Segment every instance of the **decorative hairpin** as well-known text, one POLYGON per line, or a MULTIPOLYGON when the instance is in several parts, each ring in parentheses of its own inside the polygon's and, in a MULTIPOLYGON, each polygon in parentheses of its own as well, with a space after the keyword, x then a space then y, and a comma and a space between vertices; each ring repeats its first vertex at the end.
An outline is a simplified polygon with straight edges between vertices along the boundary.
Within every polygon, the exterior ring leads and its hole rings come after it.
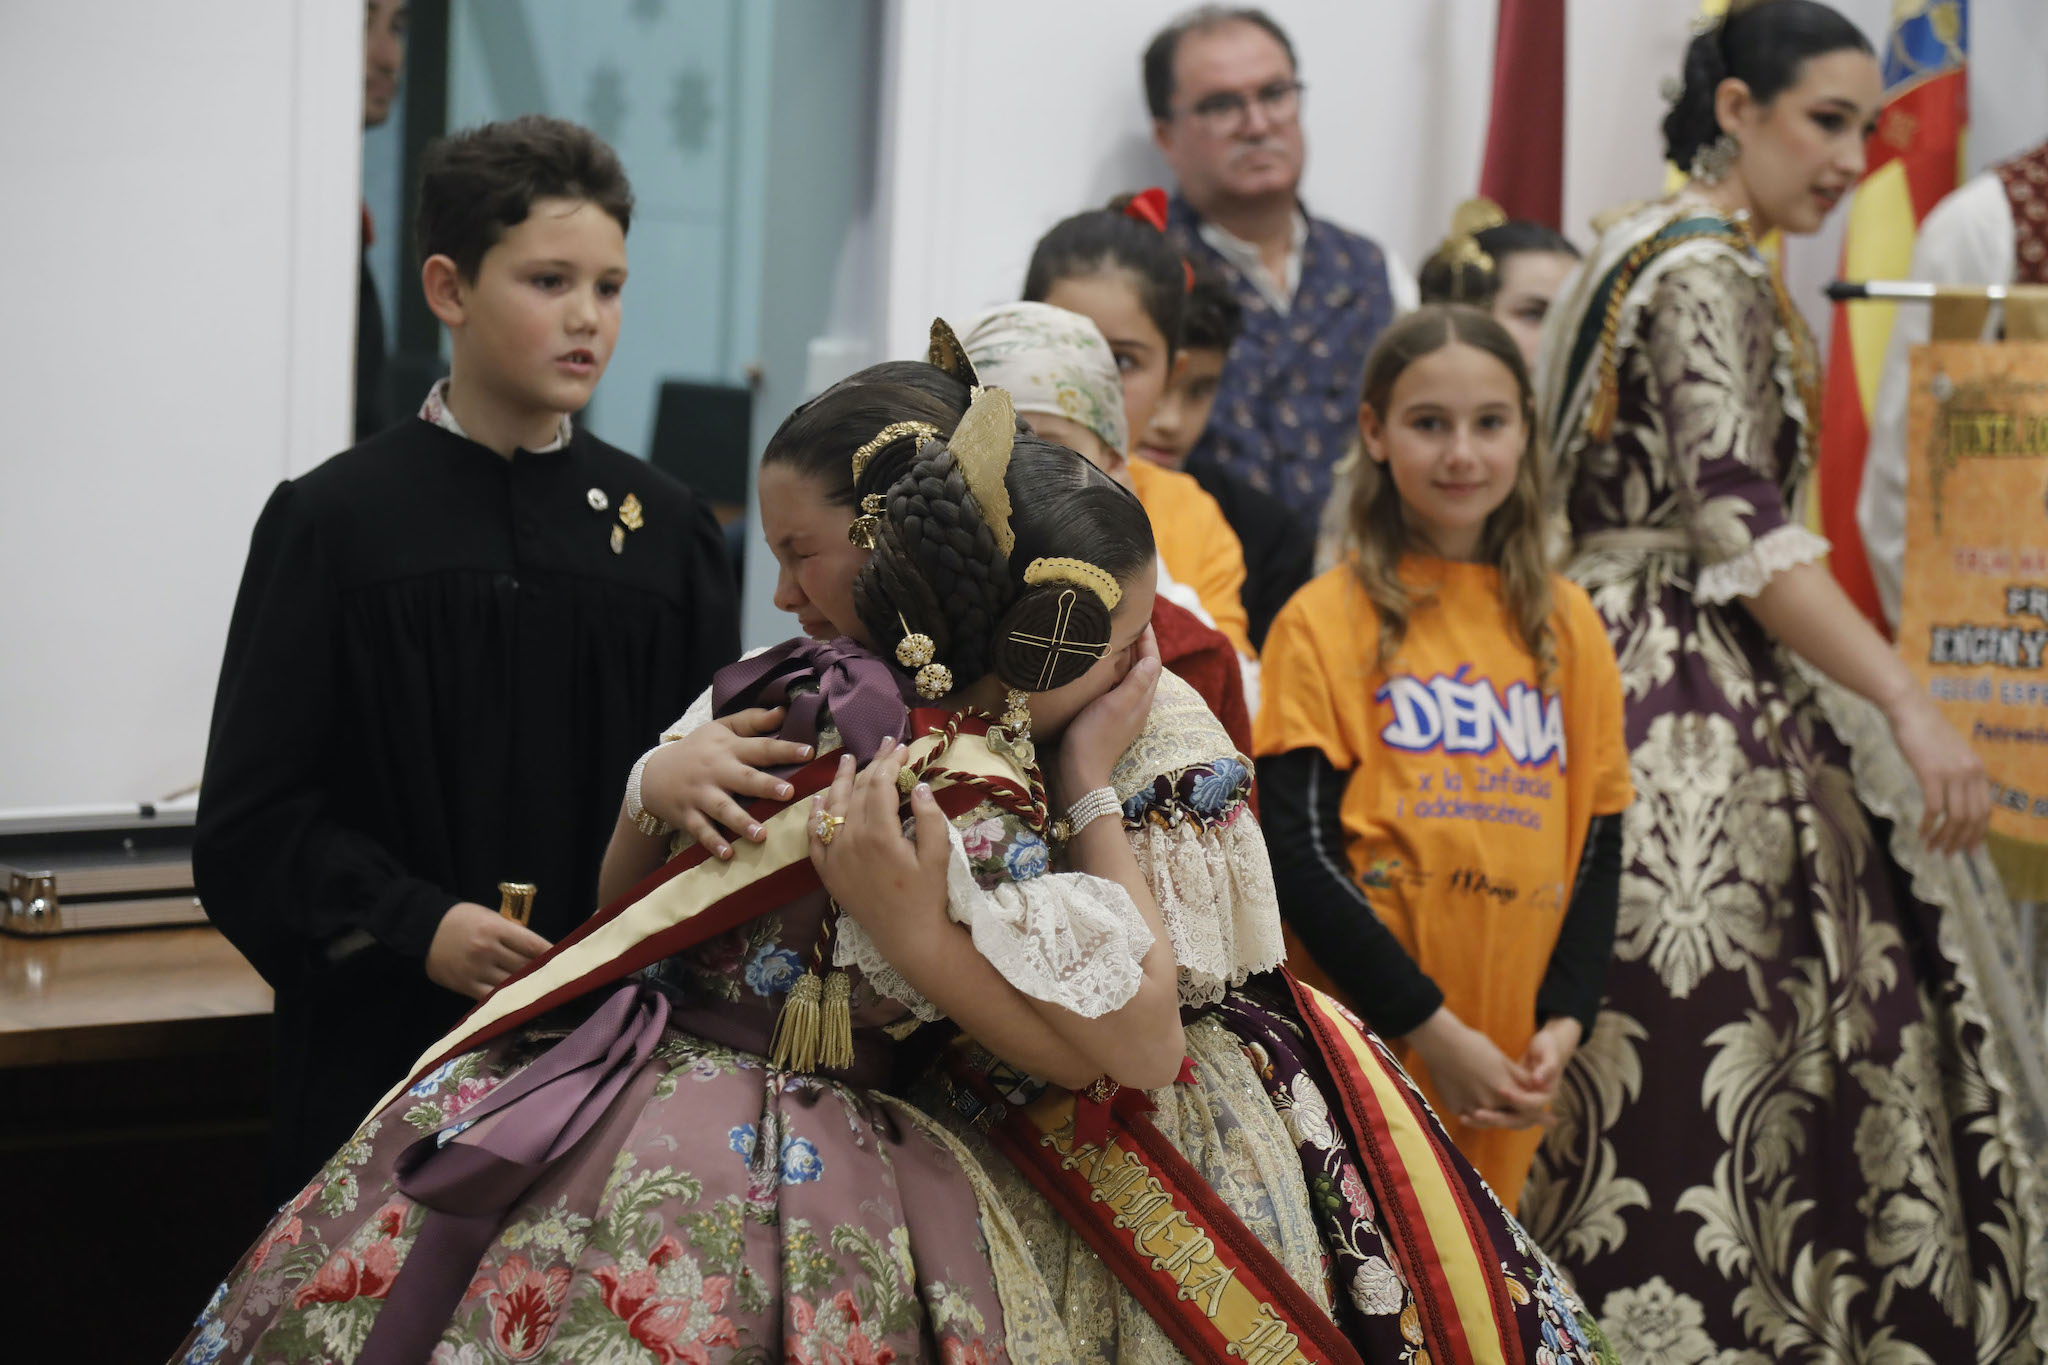
POLYGON ((1089 590, 1101 601, 1105 609, 1113 612, 1121 601, 1121 587, 1113 575, 1096 565, 1071 558, 1037 558, 1024 571, 1023 579, 1027 585, 1038 586, 1048 583, 1059 582, 1089 590))
POLYGON ((919 421, 899 421, 885 426, 872 438, 852 453, 851 467, 853 477, 857 482, 877 452, 908 435, 917 435, 920 441, 938 439, 941 434, 938 428, 930 423, 919 421))
POLYGON ((943 318, 934 318, 930 328, 927 356, 928 363, 966 384, 972 390, 979 390, 980 383, 974 367, 957 335, 943 318))
POLYGON ((848 539, 853 545, 864 550, 871 550, 875 548, 881 520, 886 514, 886 497, 881 494, 872 493, 863 496, 860 501, 861 514, 848 526, 848 539))
POLYGON ((932 638, 924 633, 912 631, 899 611, 899 621, 905 633, 895 646, 894 654, 899 664, 907 669, 915 669, 915 686, 920 696, 932 701, 944 697, 952 690, 953 680, 949 667, 935 661, 936 646, 932 638))
POLYGON ((1450 232, 1433 254, 1432 260, 1444 263, 1450 269, 1450 291, 1453 301, 1466 302, 1464 280, 1466 270, 1472 269, 1489 278, 1493 276, 1497 264, 1493 256, 1482 248, 1476 239, 1478 233, 1503 225, 1508 221, 1502 209, 1490 199, 1479 197, 1464 201, 1453 213, 1450 232))
POLYGON ((1012 507, 1005 479, 1015 437, 1016 419, 1008 392, 999 388, 983 388, 959 422, 948 446, 1000 550, 1006 556, 1014 549, 1015 537, 1010 522, 1012 507))

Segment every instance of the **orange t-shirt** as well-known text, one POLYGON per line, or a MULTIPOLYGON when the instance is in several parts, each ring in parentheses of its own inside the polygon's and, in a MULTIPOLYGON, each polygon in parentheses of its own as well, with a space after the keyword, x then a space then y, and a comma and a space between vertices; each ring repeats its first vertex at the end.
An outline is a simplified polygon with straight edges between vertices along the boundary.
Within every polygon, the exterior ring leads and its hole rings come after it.
POLYGON ((1152 524, 1157 551, 1172 578, 1192 588, 1217 627, 1245 658, 1257 656, 1250 642, 1248 615, 1241 598, 1247 572, 1241 543, 1214 498, 1190 475, 1161 467, 1139 458, 1126 463, 1134 492, 1152 524))
MULTIPOLYGON (((1391 933, 1436 983, 1452 1012, 1518 1060, 1535 1031, 1536 998, 1555 946, 1593 817, 1621 812, 1632 798, 1619 672, 1605 629, 1584 591, 1561 577, 1552 578, 1556 668, 1551 696, 1542 695, 1538 669, 1501 601, 1498 571, 1490 566, 1411 557, 1399 567, 1417 602, 1393 667, 1377 667, 1378 615, 1348 563, 1324 573, 1296 593, 1276 619, 1263 648, 1263 698, 1253 740, 1259 757, 1315 747, 1347 776, 1340 809, 1350 870, 1391 933)), ((1444 1110, 1418 1056, 1408 1060, 1454 1139, 1512 1210, 1541 1131, 1469 1129, 1444 1110)))

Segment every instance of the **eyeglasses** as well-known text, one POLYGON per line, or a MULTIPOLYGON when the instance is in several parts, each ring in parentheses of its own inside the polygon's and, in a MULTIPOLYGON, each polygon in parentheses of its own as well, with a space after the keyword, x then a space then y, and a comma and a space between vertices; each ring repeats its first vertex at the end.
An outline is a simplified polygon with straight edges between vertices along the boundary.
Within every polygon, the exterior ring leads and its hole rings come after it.
POLYGON ((1260 88, 1249 97, 1239 91, 1220 92, 1206 96, 1187 107, 1185 111, 1210 132, 1218 134, 1233 133, 1245 125, 1251 105, 1255 102, 1268 121, 1284 124, 1298 115, 1305 84, 1292 79, 1273 82, 1260 88))

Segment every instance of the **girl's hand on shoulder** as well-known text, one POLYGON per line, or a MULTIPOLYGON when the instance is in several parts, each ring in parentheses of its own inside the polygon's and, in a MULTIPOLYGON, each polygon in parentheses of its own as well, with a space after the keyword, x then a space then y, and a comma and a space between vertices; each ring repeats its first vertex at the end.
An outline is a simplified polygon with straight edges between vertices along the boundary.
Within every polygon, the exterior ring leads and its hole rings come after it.
POLYGON ((1155 634, 1149 624, 1138 640, 1133 665, 1116 685, 1086 706, 1070 723, 1059 740, 1056 784, 1061 800, 1070 802, 1091 790, 1105 785, 1118 760, 1139 737, 1151 713, 1162 666, 1155 634))
POLYGON ((1938 854, 1970 851, 1983 845, 1991 812, 1991 785, 1982 760, 1925 696, 1916 691, 1889 711, 1895 739, 1921 786, 1925 809, 1920 835, 1938 854))
POLYGON ((741 798, 788 800, 793 788, 762 769, 809 761, 812 747, 774 737, 786 710, 756 708, 721 717, 683 738, 657 747, 641 772, 642 808, 692 837, 716 857, 730 860, 729 832, 759 843, 766 835, 741 804, 741 798))
POLYGON ((886 956, 891 935, 945 919, 947 862, 950 855, 949 823, 928 786, 920 783, 911 797, 916 836, 906 838, 901 817, 898 781, 905 750, 893 740, 884 740, 876 758, 856 773, 853 756, 843 756, 830 788, 812 799, 810 858, 825 886, 842 908, 866 929, 886 956))
POLYGON ((1520 1128, 1549 1123, 1548 1094, 1536 1085, 1527 1068, 1507 1057, 1487 1035, 1463 1023, 1448 1007, 1441 1007, 1425 1023, 1405 1036, 1427 1065, 1429 1074, 1447 1109, 1468 1126, 1490 1128, 1520 1128))

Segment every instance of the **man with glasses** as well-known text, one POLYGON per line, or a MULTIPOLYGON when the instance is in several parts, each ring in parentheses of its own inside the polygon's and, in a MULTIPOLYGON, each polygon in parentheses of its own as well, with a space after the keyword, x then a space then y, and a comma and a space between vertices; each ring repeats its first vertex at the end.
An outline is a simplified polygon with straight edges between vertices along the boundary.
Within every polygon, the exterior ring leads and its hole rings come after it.
POLYGON ((1211 464, 1269 491, 1314 523, 1330 491, 1332 470, 1349 448, 1365 354, 1388 321, 1417 302, 1415 279, 1387 251, 1367 238, 1306 215, 1297 194, 1305 155, 1299 113, 1304 93, 1288 35, 1261 9, 1206 6, 1176 20, 1153 39, 1143 57, 1143 77, 1157 143, 1177 179, 1169 217, 1170 230, 1191 260, 1217 262, 1244 308, 1244 328, 1228 356, 1207 430, 1189 457, 1190 467, 1211 464))

